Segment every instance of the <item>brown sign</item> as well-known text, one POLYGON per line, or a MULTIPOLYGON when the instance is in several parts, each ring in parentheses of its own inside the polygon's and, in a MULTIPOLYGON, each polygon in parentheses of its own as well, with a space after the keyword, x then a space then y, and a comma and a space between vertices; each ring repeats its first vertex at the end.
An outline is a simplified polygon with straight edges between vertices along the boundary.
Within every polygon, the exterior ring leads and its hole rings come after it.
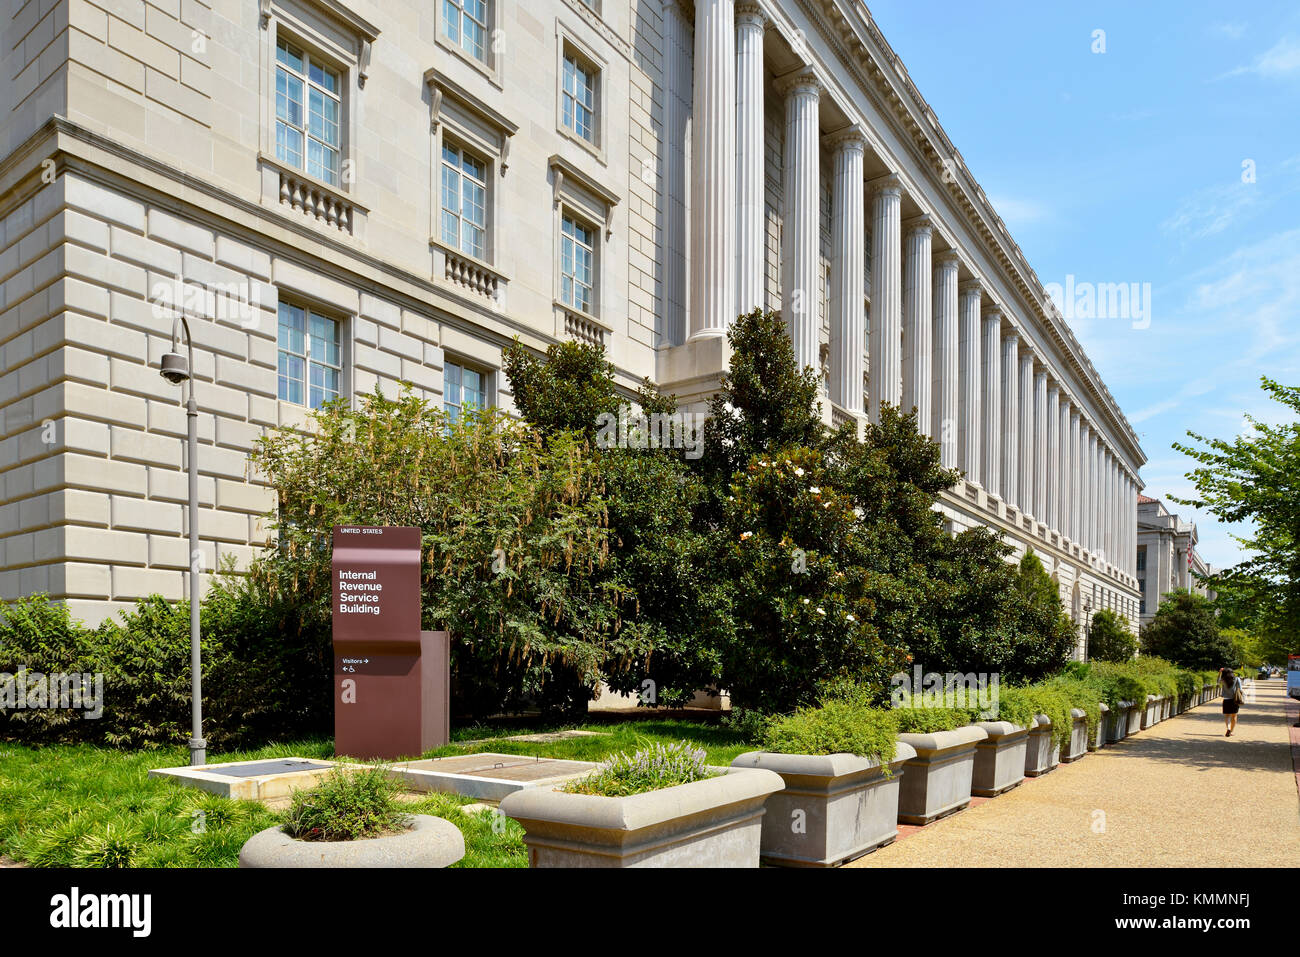
POLYGON ((344 757, 392 759, 417 755, 446 743, 449 737, 448 703, 449 649, 446 632, 421 632, 421 534, 419 528, 338 526, 333 531, 333 627, 336 754, 344 757))
POLYGON ((333 534, 333 641, 389 641, 418 642, 421 611, 421 531, 413 527, 383 527, 335 526, 333 534))

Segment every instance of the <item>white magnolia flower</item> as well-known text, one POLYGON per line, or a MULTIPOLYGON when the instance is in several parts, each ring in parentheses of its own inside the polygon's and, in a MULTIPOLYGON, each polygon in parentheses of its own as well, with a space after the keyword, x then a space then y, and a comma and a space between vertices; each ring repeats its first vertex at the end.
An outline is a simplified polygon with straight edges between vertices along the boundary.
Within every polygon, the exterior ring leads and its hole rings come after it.
POLYGON ((794 471, 797 476, 801 477, 805 474, 804 471, 801 467, 796 467, 794 471))
POLYGON ((826 614, 825 610, 821 607, 819 606, 816 610, 819 614, 824 616, 826 614))
POLYGON ((816 495, 821 493, 821 488, 814 486, 809 489, 812 494, 816 495))
POLYGON ((850 613, 846 615, 846 619, 849 621, 854 621, 856 620, 854 616, 850 613))

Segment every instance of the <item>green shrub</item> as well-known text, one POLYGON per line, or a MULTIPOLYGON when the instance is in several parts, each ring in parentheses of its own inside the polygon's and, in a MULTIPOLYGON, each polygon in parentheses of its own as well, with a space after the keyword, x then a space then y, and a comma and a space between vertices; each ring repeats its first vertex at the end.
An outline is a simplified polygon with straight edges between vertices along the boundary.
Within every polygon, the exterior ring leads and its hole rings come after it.
POLYGON ((1088 632, 1088 657, 1093 660, 1120 662, 1131 660, 1138 651, 1138 639, 1130 630, 1126 620, 1110 609, 1101 609, 1094 614, 1088 632))
MULTIPOLYGON (((190 732, 190 630, 188 602, 169 603, 157 594, 93 628, 71 618, 66 606, 39 594, 0 606, 0 673, 100 675, 103 700, 102 715, 89 719, 85 710, 47 708, 0 710, 0 739, 17 739, 29 743, 94 743, 126 748, 152 748, 184 743, 190 732)), ((273 596, 251 578, 219 573, 201 605, 200 623, 204 700, 204 733, 212 749, 229 749, 281 738, 329 732, 332 725, 332 655, 328 629, 307 628, 291 603, 273 596)))
POLYGON ((316 787, 295 791, 283 825, 284 832, 294 838, 310 841, 341 841, 376 837, 409 829, 411 820, 399 807, 395 799, 398 787, 388 776, 384 767, 377 765, 360 770, 333 769, 316 787))
POLYGON ((654 743, 631 754, 621 752, 607 759, 601 768, 586 777, 569 782, 562 790, 572 793, 616 797, 628 796, 702 780, 716 776, 707 764, 705 751, 683 740, 675 744, 654 743))
POLYGON ((898 705, 893 710, 898 722, 899 733, 916 733, 925 734, 953 730, 965 726, 978 719, 978 709, 962 708, 927 707, 917 700, 918 695, 911 698, 904 696, 898 705))
POLYGON ((1032 725, 1038 712, 1035 708, 1035 700, 1027 687, 998 686, 996 720, 1006 721, 1026 729, 1032 725))
POLYGON ((1037 714, 1045 715, 1051 720, 1053 745, 1060 747, 1064 750, 1068 750, 1073 724, 1070 699, 1060 689, 1049 684, 1038 684, 1022 689, 1028 703, 1037 714))
POLYGON ((847 753, 876 759, 886 770, 895 753, 899 723, 897 710, 868 708, 845 700, 827 700, 821 706, 801 709, 789 715, 770 720, 763 743, 765 750, 779 753, 821 755, 847 753))
POLYGON ((1065 696, 1072 708, 1084 711, 1086 716, 1088 749, 1094 751, 1097 732, 1101 717, 1100 705, 1101 697, 1097 684, 1085 677, 1079 677, 1076 669, 1049 680, 1045 684, 1057 690, 1065 696))

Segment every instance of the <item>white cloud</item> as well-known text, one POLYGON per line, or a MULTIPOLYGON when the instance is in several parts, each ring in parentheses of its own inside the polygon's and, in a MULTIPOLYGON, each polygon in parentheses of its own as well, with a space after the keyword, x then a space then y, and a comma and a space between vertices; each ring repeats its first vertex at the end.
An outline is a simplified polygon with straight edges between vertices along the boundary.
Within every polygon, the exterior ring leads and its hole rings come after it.
POLYGON ((1292 37, 1283 37, 1271 48, 1255 56, 1250 64, 1237 67, 1229 71, 1220 78, 1252 74, 1268 79, 1281 79, 1300 74, 1300 41, 1292 37))

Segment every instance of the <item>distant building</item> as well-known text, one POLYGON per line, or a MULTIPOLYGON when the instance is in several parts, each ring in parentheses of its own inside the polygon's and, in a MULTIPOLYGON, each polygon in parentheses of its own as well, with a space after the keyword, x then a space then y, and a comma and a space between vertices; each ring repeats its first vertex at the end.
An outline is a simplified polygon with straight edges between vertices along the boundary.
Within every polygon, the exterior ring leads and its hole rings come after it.
POLYGON ((1202 579, 1215 571, 1196 552, 1198 535, 1195 523, 1184 521, 1169 511, 1160 500, 1139 494, 1137 513, 1137 550, 1136 563, 1140 603, 1140 622, 1144 625, 1154 616, 1164 595, 1173 591, 1189 589, 1197 594, 1213 597, 1202 579))

